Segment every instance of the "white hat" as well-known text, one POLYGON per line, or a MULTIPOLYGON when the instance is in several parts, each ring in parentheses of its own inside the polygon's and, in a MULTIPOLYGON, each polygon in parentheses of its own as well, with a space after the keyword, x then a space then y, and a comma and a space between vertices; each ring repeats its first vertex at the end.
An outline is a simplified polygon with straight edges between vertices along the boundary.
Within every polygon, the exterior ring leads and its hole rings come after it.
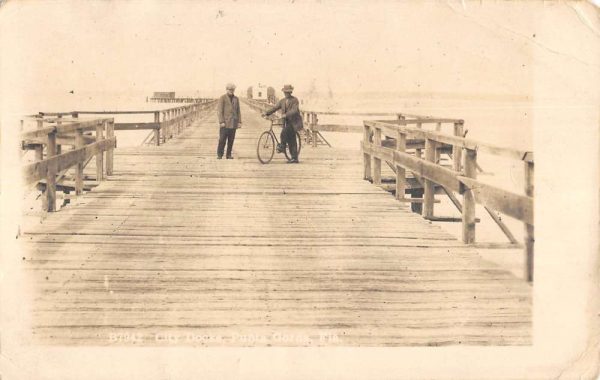
POLYGON ((232 83, 227 83, 226 88, 227 89, 234 89, 235 91, 236 85, 232 83))

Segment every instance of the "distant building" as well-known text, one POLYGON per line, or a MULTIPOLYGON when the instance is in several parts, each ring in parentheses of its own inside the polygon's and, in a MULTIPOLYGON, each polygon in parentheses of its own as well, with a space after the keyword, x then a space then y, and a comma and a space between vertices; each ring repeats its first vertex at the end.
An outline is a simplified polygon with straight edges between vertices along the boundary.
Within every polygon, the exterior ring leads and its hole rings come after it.
POLYGON ((249 87, 247 93, 247 97, 252 99, 259 100, 267 100, 267 86, 260 83, 256 85, 249 87))
POLYGON ((272 104, 276 103, 278 99, 275 95, 275 88, 259 83, 258 85, 251 86, 247 88, 246 95, 247 98, 250 99, 266 101, 268 103, 272 104))
POLYGON ((153 94, 153 98, 171 99, 175 98, 175 92, 154 92, 153 94))

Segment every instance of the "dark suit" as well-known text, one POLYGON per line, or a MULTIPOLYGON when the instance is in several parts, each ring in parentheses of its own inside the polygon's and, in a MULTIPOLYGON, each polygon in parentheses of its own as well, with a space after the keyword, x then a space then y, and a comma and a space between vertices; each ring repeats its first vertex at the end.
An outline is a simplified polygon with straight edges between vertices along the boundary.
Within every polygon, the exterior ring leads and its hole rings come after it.
POLYGON ((284 121, 284 127, 281 133, 282 149, 285 150, 286 144, 289 144, 290 152, 293 159, 298 159, 297 149, 296 132, 303 129, 303 119, 299 109, 299 102, 297 98, 292 96, 281 99, 273 108, 265 112, 266 115, 270 115, 278 110, 281 110, 284 121))
POLYGON ((227 142, 227 157, 231 157, 233 144, 236 130, 241 122, 241 116, 239 100, 235 95, 230 98, 228 94, 225 94, 219 98, 217 109, 217 114, 220 126, 219 141, 218 146, 217 153, 219 157, 223 157, 225 145, 227 142), (225 126, 221 126, 223 123, 225 126))

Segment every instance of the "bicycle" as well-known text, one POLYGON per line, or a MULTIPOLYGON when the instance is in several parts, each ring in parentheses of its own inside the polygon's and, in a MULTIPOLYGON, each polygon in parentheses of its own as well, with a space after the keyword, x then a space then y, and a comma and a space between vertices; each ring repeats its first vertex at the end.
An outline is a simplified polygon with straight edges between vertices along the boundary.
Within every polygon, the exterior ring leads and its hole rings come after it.
MULTIPOLYGON (((276 146, 281 144, 272 128, 275 126, 279 126, 283 127, 284 123, 284 118, 274 118, 264 117, 272 122, 269 130, 262 133, 259 138, 257 144, 257 158, 262 164, 266 164, 270 162, 274 155, 276 146)), ((300 134, 296 131, 297 149, 298 156, 300 154, 301 148, 301 139, 300 134)), ((283 152, 288 160, 290 160, 292 156, 289 150, 289 144, 286 144, 286 150, 283 152)))

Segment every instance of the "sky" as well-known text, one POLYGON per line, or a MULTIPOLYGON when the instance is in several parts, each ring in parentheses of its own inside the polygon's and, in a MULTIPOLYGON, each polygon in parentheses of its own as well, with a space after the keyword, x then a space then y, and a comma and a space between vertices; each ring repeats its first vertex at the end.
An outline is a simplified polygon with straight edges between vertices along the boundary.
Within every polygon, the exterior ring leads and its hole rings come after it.
POLYGON ((541 66, 552 73, 557 86, 580 90, 589 84, 589 71, 597 73, 600 63, 597 46, 600 33, 598 11, 592 4, 583 2, 568 3, 551 1, 512 2, 480 1, 287 1, 216 1, 212 2, 172 1, 9 1, 0 7, 1 77, 4 88, 27 93, 46 93, 70 91, 124 91, 150 93, 154 91, 197 92, 213 95, 221 93, 226 82, 235 82, 240 90, 261 83, 277 87, 289 82, 302 92, 359 92, 382 91, 425 94, 436 93, 526 97, 533 95, 536 71, 541 66))
POLYGON ((177 90, 186 91, 220 91, 226 82, 233 81, 241 88, 261 82, 278 86, 288 82, 304 90, 343 92, 356 91, 451 92, 527 95, 531 93, 536 49, 556 56, 557 79, 561 81, 560 66, 567 64, 584 67, 599 64, 594 49, 581 49, 582 45, 599 41, 598 16, 591 4, 553 4, 544 6, 541 2, 433 2, 429 1, 385 2, 350 1, 346 2, 242 2, 140 1, 72 2, 10 1, 1 8, 4 19, 2 50, 9 52, 10 62, 2 67, 23 87, 37 91, 72 89, 110 91, 126 90, 137 91, 177 90), (540 28, 539 13, 553 13, 564 28, 540 28), (586 27, 581 15, 589 21, 590 27, 586 27))

